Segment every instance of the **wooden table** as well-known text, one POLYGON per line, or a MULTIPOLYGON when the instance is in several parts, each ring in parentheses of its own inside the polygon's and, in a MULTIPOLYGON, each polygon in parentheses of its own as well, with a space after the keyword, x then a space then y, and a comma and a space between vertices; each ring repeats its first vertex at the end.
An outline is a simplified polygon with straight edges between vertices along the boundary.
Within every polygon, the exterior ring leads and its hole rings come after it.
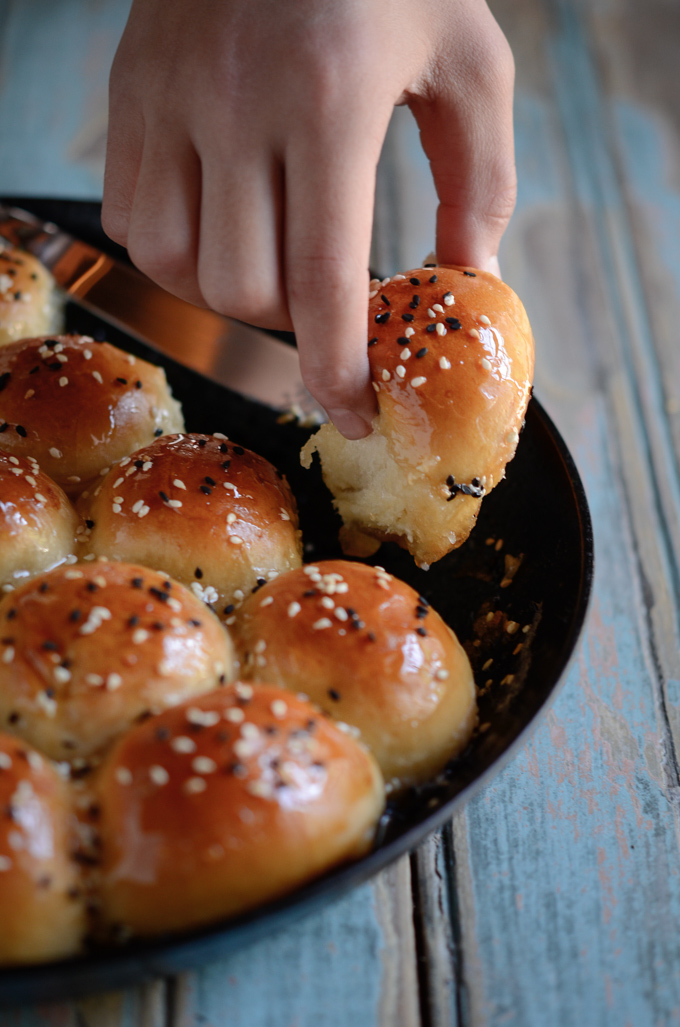
MULTIPOLYGON (((517 63, 516 123, 520 202, 501 251, 504 275, 525 300, 538 342, 537 394, 564 433, 585 481, 594 520, 597 570, 588 627, 564 689, 527 746, 445 829, 412 855, 333 906, 221 963, 146 987, 78 1002, 0 1013, 0 1027, 378 1027, 469 1025, 664 1027, 680 1022, 680 784, 677 757, 680 728, 680 344, 680 5, 674 0, 493 0, 491 6, 512 43, 517 63)), ((0 6, 0 192, 88 197, 100 195, 108 67, 127 13, 127 0, 6 0, 0 6)), ((428 172, 409 113, 399 109, 391 126, 379 172, 374 262, 386 275, 420 262, 432 245, 434 201, 428 172)))

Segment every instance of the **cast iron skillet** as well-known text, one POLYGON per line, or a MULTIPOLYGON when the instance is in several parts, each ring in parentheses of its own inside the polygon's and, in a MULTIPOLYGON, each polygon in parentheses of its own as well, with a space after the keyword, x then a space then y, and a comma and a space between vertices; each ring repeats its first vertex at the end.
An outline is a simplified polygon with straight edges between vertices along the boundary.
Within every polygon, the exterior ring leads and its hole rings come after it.
MULTIPOLYGON (((362 860, 339 868, 288 896, 239 917, 198 930, 88 955, 76 960, 0 971, 0 1006, 54 1000, 133 985, 158 976, 167 976, 218 958, 332 900, 369 877, 418 844, 496 773, 536 723, 538 714, 554 696, 583 626, 593 575, 593 537, 587 502, 576 467, 559 433, 539 403, 532 398, 515 460, 508 467, 506 479, 484 500, 476 528, 467 543, 424 573, 395 545, 384 545, 373 560, 418 589, 445 618, 468 649, 478 686, 481 730, 464 753, 438 778, 388 806, 374 850, 362 860)), ((293 425, 277 425, 275 412, 218 385, 137 342, 72 304, 67 307, 67 330, 99 336, 164 367, 175 395, 183 403, 187 431, 221 432, 264 455, 285 473, 298 499, 307 561, 341 556, 337 541, 338 521, 316 465, 310 472, 300 468, 297 453, 310 433, 293 425)), ((43 201, 32 205, 24 197, 11 200, 111 251, 98 227, 98 205, 43 201)))

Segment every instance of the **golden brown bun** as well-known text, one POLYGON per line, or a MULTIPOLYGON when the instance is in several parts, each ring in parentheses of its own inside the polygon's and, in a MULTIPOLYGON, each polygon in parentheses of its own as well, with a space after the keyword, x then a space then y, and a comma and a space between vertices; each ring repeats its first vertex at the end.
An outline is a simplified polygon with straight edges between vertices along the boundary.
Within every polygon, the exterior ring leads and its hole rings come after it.
POLYGON ((0 605, 0 727, 24 738, 55 760, 94 755, 144 713, 155 712, 215 687, 233 675, 232 643, 214 614, 182 586, 147 568, 119 563, 96 562, 62 567, 38 577, 3 598, 0 605))
POLYGON ((63 491, 45 474, 41 472, 35 458, 10 455, 0 450, 0 586, 15 586, 25 579, 61 563, 75 551, 75 536, 79 520, 76 513, 63 491))
POLYGON ((515 292, 490 273, 464 268, 436 267, 405 272, 376 289, 369 303, 369 360, 379 408, 370 437, 348 442, 332 425, 324 425, 303 449, 303 465, 308 466, 316 449, 321 457, 324 477, 344 522, 343 546, 350 555, 368 555, 378 547, 373 540, 394 540, 409 550, 419 564, 427 566, 464 542, 475 523, 481 500, 503 477, 506 463, 513 458, 530 395, 534 361, 533 340, 526 313, 515 292))
POLYGON ((167 435, 118 464, 82 507, 89 526, 86 550, 97 555, 131 561, 165 570, 223 613, 225 604, 236 604, 259 583, 301 565, 301 543, 295 501, 287 482, 267 460, 219 435, 167 435))
POLYGON ((101 811, 103 916, 108 924, 139 935, 185 928, 235 914, 280 895, 341 861, 362 855, 370 846, 383 806, 383 786, 379 771, 369 753, 305 702, 276 688, 236 684, 151 718, 121 738, 97 776, 101 811))
POLYGON ((467 656, 449 627, 412 588, 378 568, 347 561, 324 561, 284 575, 247 599, 239 612, 234 638, 241 661, 240 676, 277 684, 295 692, 301 691, 333 717, 355 727, 376 758, 387 781, 397 788, 431 777, 466 746, 476 722, 476 703, 473 677, 467 656))
POLYGON ((156 433, 182 430, 183 422, 179 404, 172 398, 163 370, 106 343, 97 343, 85 335, 27 338, 0 348, 0 442, 5 450, 19 456, 33 455, 43 470, 71 496, 78 494, 112 464, 153 439, 156 433))
POLYGON ((60 330, 62 321, 62 303, 58 296, 53 276, 32 254, 0 243, 0 346, 22 338, 60 330))
POLYGON ((19 964, 65 958, 78 952, 85 927, 85 914, 77 866, 71 858, 73 819, 67 786, 50 763, 23 742, 8 735, 0 734, 0 964, 19 964))

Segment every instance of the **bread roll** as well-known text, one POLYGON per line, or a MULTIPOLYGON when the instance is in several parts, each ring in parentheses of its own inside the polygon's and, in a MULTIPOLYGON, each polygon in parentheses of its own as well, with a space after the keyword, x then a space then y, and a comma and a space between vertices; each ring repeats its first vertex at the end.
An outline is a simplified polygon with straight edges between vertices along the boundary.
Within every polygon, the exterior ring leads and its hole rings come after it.
POLYGON ((186 928, 238 913, 279 896, 338 863, 367 852, 383 807, 383 788, 379 770, 367 751, 305 702, 276 688, 237 684, 167 711, 135 728, 120 739, 98 774, 97 788, 101 810, 102 914, 109 927, 139 936, 186 928))
POLYGON ((331 424, 324 425, 302 449, 303 464, 309 467, 314 451, 319 451, 325 479, 345 524, 340 541, 349 555, 370 555, 382 540, 395 540, 409 551, 424 568, 464 542, 474 525, 482 499, 504 476, 506 464, 514 455, 531 391, 534 361, 533 339, 525 310, 513 291, 489 272, 456 267, 435 267, 405 272, 377 286, 369 303, 369 361, 379 409, 370 437, 348 442, 331 424))
POLYGON ((121 563, 96 562, 62 567, 38 577, 5 596, 0 603, 0 727, 22 737, 55 760, 92 757, 138 718, 220 685, 233 674, 232 644, 216 617, 184 587, 153 570, 121 563))
POLYGON ((85 928, 85 913, 78 869, 71 857, 74 821, 67 786, 50 763, 24 742, 5 734, 0 735, 0 965, 40 962, 68 957, 79 951, 85 928))
POLYGON ((48 476, 41 472, 35 458, 10 455, 0 450, 0 586, 5 586, 7 591, 25 579, 63 562, 75 549, 75 537, 79 519, 63 491, 48 476))
POLYGON ((466 746, 476 722, 475 686, 468 658, 450 628, 415 590, 380 569, 347 561, 326 561, 292 572, 273 581, 243 603, 233 630, 243 678, 264 681, 307 695, 331 716, 354 727, 373 753, 392 789, 414 784, 433 776, 466 746))
POLYGON ((0 242, 0 346, 25 337, 60 331, 61 327, 63 303, 56 289, 56 284, 50 272, 30 253, 0 242))
POLYGON ((222 613, 267 580, 301 564, 301 543, 295 500, 285 479, 266 459, 217 435, 166 435, 115 466, 82 508, 88 524, 84 549, 90 553, 161 567, 222 613))
POLYGON ((106 343, 99 343, 86 336, 65 335, 24 339, 0 348, 0 445, 13 456, 34 456, 42 469, 71 496, 76 496, 112 464, 164 432, 181 430, 183 426, 180 405, 172 398, 163 370, 106 343))

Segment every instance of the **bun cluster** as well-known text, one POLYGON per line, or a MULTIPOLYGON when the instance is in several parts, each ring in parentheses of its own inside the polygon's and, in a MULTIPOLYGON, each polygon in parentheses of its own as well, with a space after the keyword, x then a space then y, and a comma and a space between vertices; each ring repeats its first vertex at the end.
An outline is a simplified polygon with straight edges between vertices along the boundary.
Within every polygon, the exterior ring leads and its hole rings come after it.
POLYGON ((370 299, 368 356, 379 409, 370 437, 348 442, 331 424, 324 425, 302 450, 303 465, 309 466, 315 450, 320 454, 324 478, 344 523, 341 539, 347 555, 371 555, 382 541, 393 540, 409 550, 419 565, 426 567, 463 543, 474 526, 482 498, 498 484, 515 452, 530 395, 534 361, 533 337, 525 311, 515 292, 490 273, 467 268, 442 266, 417 269, 374 284, 370 299))

